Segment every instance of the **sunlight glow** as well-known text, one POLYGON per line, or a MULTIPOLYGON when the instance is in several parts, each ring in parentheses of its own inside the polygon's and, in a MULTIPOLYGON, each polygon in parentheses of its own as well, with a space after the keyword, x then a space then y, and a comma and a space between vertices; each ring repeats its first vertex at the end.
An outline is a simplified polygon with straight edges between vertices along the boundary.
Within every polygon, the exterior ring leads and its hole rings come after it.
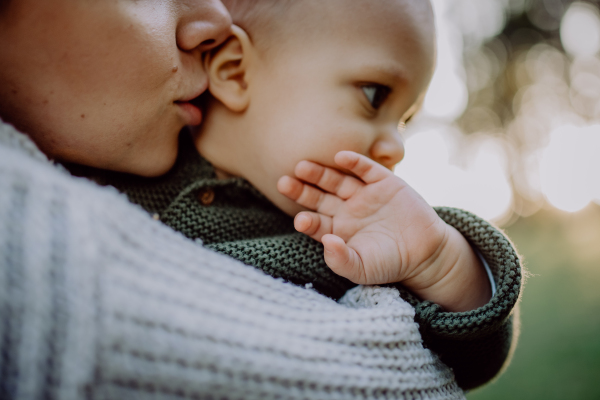
MULTIPOLYGON (((405 160, 397 167, 396 173, 414 187, 430 204, 459 207, 496 221, 509 221, 511 215, 527 216, 546 205, 570 212, 578 211, 591 202, 600 203, 600 126, 600 121, 600 12, 597 6, 580 0, 571 3, 560 21, 560 39, 566 53, 556 43, 538 38, 536 43, 507 64, 507 50, 502 40, 488 41, 500 33, 511 11, 528 9, 526 0, 475 1, 469 0, 432 0, 436 18, 438 53, 436 70, 424 103, 420 126, 413 121, 408 129, 405 160), (503 69, 510 72, 508 76, 517 89, 510 105, 515 119, 504 125, 499 112, 486 103, 489 88, 503 69), (470 94, 474 103, 481 105, 468 107, 470 94)), ((560 7, 560 14, 553 14, 555 29, 564 10, 560 7)), ((544 3, 545 16, 550 18, 548 4, 544 3)))
POLYGON ((541 181, 542 191, 548 202, 557 208, 565 211, 574 212, 583 208, 593 201, 600 202, 600 160, 597 155, 600 148, 600 125, 581 127, 570 125, 565 125, 554 130, 550 135, 550 142, 543 152, 541 162, 541 181))
POLYGON ((464 76, 464 68, 462 62, 462 34, 445 16, 447 11, 444 2, 436 1, 432 4, 436 10, 437 46, 437 63, 435 72, 424 103, 424 112, 432 117, 451 121, 463 114, 468 102, 468 92, 464 76))
POLYGON ((447 0, 436 0, 444 3, 446 8, 451 13, 464 35, 471 41, 480 43, 499 34, 505 26, 505 5, 502 0, 487 1, 457 0, 450 2, 447 0))
POLYGON ((462 167, 455 165, 451 162, 452 149, 450 143, 457 143, 451 132, 437 129, 432 129, 410 137, 406 143, 407 155, 394 172, 403 179, 422 195, 429 204, 455 207, 465 209, 487 219, 497 220, 510 210, 512 202, 512 192, 506 173, 506 157, 502 147, 494 137, 482 136, 470 146, 468 153, 461 156, 472 156, 469 163, 462 167))

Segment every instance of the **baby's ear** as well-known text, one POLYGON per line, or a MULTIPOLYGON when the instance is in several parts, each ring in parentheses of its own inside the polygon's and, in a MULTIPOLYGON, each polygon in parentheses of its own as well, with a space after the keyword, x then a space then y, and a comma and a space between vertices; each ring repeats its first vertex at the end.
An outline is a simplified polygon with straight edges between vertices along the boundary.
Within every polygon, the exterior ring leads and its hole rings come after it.
POLYGON ((209 80, 209 89, 211 94, 225 105, 230 110, 236 112, 242 112, 249 106, 248 78, 247 67, 254 48, 246 32, 237 26, 232 25, 232 36, 221 46, 207 55, 204 61, 209 80))

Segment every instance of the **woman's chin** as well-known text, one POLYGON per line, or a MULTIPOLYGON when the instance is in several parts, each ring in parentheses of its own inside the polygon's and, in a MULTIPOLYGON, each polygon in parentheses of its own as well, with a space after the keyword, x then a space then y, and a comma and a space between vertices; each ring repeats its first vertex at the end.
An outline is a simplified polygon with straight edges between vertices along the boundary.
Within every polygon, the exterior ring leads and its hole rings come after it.
POLYGON ((120 171, 125 172, 145 177, 157 177, 165 174, 174 166, 177 156, 177 151, 175 150, 169 154, 165 154, 160 156, 147 157, 146 159, 142 159, 134 163, 128 167, 124 166, 124 169, 129 169, 120 171))
POLYGON ((176 161, 178 150, 177 146, 173 146, 169 151, 165 151, 166 145, 163 149, 152 151, 143 152, 129 151, 124 154, 121 158, 114 160, 106 160, 95 163, 91 160, 87 160, 81 164, 93 166, 97 168, 104 169, 136 175, 143 177, 156 177, 164 175, 172 168, 176 161))

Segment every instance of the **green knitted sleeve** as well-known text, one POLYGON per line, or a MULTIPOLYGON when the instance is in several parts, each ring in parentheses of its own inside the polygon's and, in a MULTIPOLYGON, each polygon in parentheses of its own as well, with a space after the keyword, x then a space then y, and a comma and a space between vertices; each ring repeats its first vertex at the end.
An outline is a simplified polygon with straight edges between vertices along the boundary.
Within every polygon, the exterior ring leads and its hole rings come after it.
MULTIPOLYGON (((458 383, 464 390, 482 385, 492 379, 508 361, 510 350, 516 342, 515 333, 515 306, 519 295, 521 279, 520 262, 512 245, 502 233, 487 222, 466 211, 450 208, 436 208, 438 215, 447 223, 459 230, 484 256, 491 268, 497 287, 496 295, 483 307, 467 312, 456 313, 446 312, 437 304, 420 300, 400 285, 396 285, 404 299, 415 308, 417 322, 425 345, 434 352, 449 366, 453 369, 458 383)), ((324 262, 322 245, 299 232, 259 238, 207 244, 209 248, 237 259, 247 264, 252 265, 277 278, 282 278, 300 285, 310 284, 319 292, 337 300, 355 284, 334 274, 324 262)))
POLYGON ((400 290, 402 297, 414 307, 416 312, 415 321, 419 323, 421 335, 426 346, 438 354, 442 361, 453 369, 458 383, 464 389, 471 389, 488 382, 508 363, 511 350, 516 344, 518 313, 516 306, 521 286, 521 265, 517 254, 511 243, 500 231, 484 220, 466 211, 452 208, 441 207, 434 209, 445 222, 454 227, 483 255, 490 267, 496 283, 496 294, 486 306, 467 312, 445 312, 441 306, 428 301, 421 301, 400 285, 394 285, 400 290))

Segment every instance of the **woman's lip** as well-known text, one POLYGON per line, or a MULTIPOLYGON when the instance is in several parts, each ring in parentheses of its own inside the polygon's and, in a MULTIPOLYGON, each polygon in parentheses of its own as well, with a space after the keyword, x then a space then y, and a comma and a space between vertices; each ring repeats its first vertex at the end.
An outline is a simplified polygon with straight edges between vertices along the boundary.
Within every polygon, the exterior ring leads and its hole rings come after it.
POLYGON ((202 112, 200 108, 188 101, 176 101, 175 104, 182 110, 184 118, 186 125, 197 126, 202 122, 202 112))
POLYGON ((180 102, 189 102, 197 98, 201 95, 207 90, 208 86, 208 81, 206 81, 205 83, 198 88, 196 92, 188 96, 189 97, 184 97, 178 100, 180 102))

